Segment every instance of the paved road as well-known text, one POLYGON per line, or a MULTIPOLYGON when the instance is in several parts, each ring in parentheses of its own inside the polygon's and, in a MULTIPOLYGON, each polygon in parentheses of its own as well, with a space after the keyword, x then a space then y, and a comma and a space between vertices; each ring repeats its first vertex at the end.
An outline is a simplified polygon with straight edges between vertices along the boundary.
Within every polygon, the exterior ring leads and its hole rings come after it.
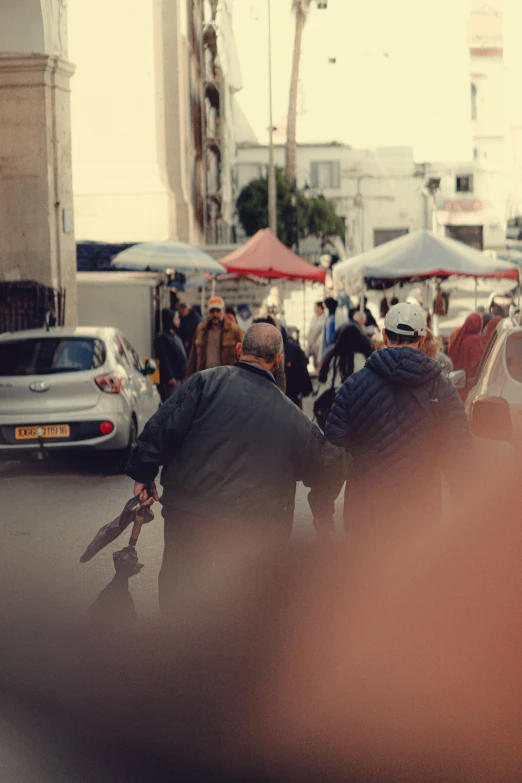
MULTIPOLYGON (((132 482, 124 476, 106 475, 96 457, 87 462, 65 457, 56 464, 53 459, 43 463, 32 458, 19 462, 0 462, 0 484, 2 498, 0 524, 1 542, 1 575, 3 583, 18 593, 41 591, 65 607, 71 607, 80 612, 86 609, 113 575, 112 552, 125 546, 126 541, 119 540, 89 563, 81 565, 78 558, 99 527, 117 515, 131 494, 132 482)), ((162 525, 160 517, 144 529, 138 547, 140 559, 146 566, 131 582, 133 596, 139 614, 156 610, 157 594, 156 583, 162 552, 162 525)), ((306 498, 307 490, 301 484, 297 492, 295 534, 299 536, 314 535, 306 498)))

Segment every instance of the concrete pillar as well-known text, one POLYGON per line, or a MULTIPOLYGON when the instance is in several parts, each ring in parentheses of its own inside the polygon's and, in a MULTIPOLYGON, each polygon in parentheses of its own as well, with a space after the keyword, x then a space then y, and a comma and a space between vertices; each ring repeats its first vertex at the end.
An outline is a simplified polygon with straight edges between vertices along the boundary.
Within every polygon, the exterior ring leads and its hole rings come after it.
POLYGON ((76 323, 76 248, 73 228, 69 82, 75 68, 59 56, 41 54, 0 54, 0 280, 32 280, 66 291, 66 324, 76 323))

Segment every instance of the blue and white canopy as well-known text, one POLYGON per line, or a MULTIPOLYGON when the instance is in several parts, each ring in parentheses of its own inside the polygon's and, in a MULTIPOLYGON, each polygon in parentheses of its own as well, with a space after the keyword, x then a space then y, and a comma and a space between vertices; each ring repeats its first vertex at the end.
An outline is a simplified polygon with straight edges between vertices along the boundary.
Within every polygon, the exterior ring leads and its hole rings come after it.
POLYGON ((112 259, 111 264, 113 268, 138 271, 154 271, 163 272, 170 271, 186 274, 195 272, 213 274, 226 273, 226 269, 214 258, 197 247, 193 247, 180 241, 171 239, 163 241, 139 243, 119 253, 112 259))

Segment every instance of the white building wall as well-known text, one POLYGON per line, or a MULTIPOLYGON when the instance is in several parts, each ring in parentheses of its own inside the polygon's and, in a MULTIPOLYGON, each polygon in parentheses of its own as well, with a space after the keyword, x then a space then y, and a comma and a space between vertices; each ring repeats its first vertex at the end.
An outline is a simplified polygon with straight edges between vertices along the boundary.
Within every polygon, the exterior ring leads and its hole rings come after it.
POLYGON ((505 25, 503 0, 494 0, 488 4, 473 0, 470 18, 468 40, 470 52, 470 90, 475 90, 475 97, 471 96, 470 114, 474 149, 475 191, 476 195, 491 205, 484 217, 484 247, 500 247, 504 244, 505 221, 507 206, 506 129, 506 72, 503 49, 505 25))
MULTIPOLYGON (((416 174, 416 169, 411 148, 379 148, 370 150, 354 149, 338 144, 299 145, 297 152, 297 179, 300 190, 307 184, 313 194, 321 194, 336 202, 338 215, 345 217, 347 230, 345 241, 347 254, 353 254, 374 247, 375 231, 396 230, 414 231, 425 226, 424 199, 421 192, 422 182, 416 174), (334 184, 338 187, 314 187, 314 163, 333 163, 338 169, 339 175, 334 184)), ((237 152, 236 173, 239 190, 255 178, 266 175, 268 160, 268 147, 259 145, 240 145, 237 152)), ((284 166, 284 146, 276 146, 274 152, 275 165, 284 166)))
POLYGON ((78 66, 72 96, 73 178, 76 231, 77 238, 104 241, 141 241, 163 239, 169 237, 169 216, 168 193, 163 181, 158 162, 158 135, 156 93, 154 3, 122 0, 69 3, 69 44, 71 60, 78 66))
POLYGON ((519 98, 522 94, 522 48, 520 42, 520 32, 522 28, 522 3, 518 0, 505 0, 504 15, 504 54, 505 76, 505 114, 506 126, 505 161, 507 200, 507 217, 522 214, 522 102, 519 98))

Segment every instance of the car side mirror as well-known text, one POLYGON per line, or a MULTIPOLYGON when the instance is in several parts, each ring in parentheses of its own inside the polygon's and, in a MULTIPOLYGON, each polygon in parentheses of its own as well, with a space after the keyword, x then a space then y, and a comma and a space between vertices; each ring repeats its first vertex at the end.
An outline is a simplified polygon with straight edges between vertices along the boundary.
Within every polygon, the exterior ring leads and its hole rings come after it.
POLYGON ((146 375, 153 375, 155 374, 157 369, 157 365, 155 361, 152 359, 147 359, 144 366, 143 370, 143 374, 146 375))
POLYGON ((467 374, 465 370, 462 369, 458 370, 454 370, 449 372, 448 377, 457 389, 463 389, 466 387, 467 379, 467 374))
POLYGON ((512 437, 512 424, 509 406, 506 400, 500 397, 479 397, 473 401, 470 413, 470 426, 472 432, 476 437, 500 441, 510 441, 512 437))

